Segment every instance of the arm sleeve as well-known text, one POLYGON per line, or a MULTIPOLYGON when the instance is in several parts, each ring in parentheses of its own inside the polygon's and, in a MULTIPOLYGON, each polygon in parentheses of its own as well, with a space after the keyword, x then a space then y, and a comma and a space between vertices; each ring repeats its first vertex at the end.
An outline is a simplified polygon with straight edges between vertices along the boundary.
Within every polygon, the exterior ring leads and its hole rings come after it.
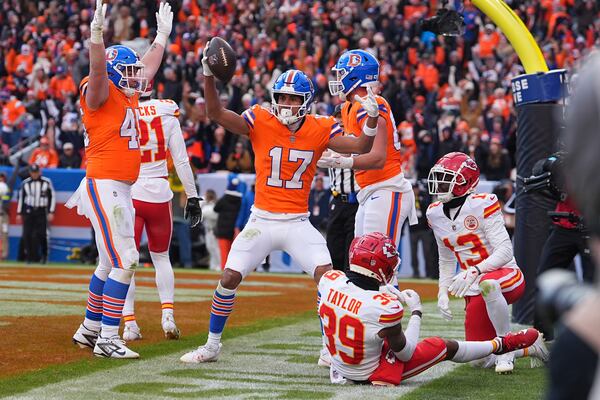
POLYGON ((190 166, 185 144, 179 123, 175 121, 173 132, 169 140, 168 147, 172 157, 177 174, 183 185, 187 198, 198 197, 195 181, 195 177, 190 166))
POLYGON ((48 192, 49 200, 48 211, 49 213, 53 213, 55 212, 56 200, 55 192, 51 181, 48 178, 48 192))
POLYGON ((487 239, 490 243, 493 250, 489 257, 477 265, 482 273, 489 272, 503 267, 509 263, 513 257, 513 250, 512 243, 504 224, 504 220, 499 208, 493 214, 484 218, 483 228, 487 239))

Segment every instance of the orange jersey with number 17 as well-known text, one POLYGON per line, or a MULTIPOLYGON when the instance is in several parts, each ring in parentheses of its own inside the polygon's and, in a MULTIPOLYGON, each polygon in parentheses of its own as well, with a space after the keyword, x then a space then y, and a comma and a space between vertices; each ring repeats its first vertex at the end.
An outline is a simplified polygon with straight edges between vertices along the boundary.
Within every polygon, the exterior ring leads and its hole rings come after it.
POLYGON ((80 104, 85 133, 85 147, 87 163, 86 174, 87 178, 120 180, 134 182, 138 177, 140 168, 141 156, 138 138, 138 122, 137 118, 138 94, 128 97, 117 88, 113 83, 109 81, 109 94, 107 99, 101 107, 93 111, 86 105, 85 96, 89 77, 85 77, 80 84, 80 104))
POLYGON ((298 131, 293 133, 284 125, 268 110, 260 106, 256 105, 241 114, 249 127, 249 136, 255 155, 256 185, 255 205, 258 209, 274 213, 307 213, 309 194, 316 169, 316 164, 327 147, 330 139, 342 133, 342 129, 332 117, 326 117, 311 115, 307 115, 298 131))
MULTIPOLYGON (((356 179, 362 189, 370 185, 387 180, 402 173, 401 166, 400 140, 396 129, 396 125, 388 103, 382 96, 375 96, 379 106, 379 115, 386 121, 387 137, 386 160, 383 168, 378 170, 359 170, 355 172, 356 179)), ((353 134, 357 136, 361 136, 363 127, 368 117, 366 112, 359 102, 355 102, 346 101, 342 107, 342 121, 345 131, 353 134)))

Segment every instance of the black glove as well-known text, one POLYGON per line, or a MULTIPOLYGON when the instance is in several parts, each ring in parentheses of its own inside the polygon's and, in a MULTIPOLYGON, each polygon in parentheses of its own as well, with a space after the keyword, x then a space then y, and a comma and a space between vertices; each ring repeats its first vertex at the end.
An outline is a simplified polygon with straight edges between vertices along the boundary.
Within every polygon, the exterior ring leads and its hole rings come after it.
POLYGON ((193 228, 197 226, 201 222, 202 218, 202 210, 200 206, 200 202, 201 198, 188 198, 186 204, 184 214, 184 218, 190 220, 190 227, 193 228))

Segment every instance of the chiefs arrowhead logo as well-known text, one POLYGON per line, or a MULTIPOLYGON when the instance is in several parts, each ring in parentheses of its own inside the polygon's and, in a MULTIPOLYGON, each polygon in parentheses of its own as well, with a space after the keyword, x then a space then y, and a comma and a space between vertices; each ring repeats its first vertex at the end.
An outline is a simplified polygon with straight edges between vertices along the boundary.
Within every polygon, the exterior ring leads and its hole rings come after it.
POLYGON ((393 245, 389 243, 385 243, 385 244, 382 251, 388 258, 392 258, 396 256, 397 254, 397 252, 393 245))

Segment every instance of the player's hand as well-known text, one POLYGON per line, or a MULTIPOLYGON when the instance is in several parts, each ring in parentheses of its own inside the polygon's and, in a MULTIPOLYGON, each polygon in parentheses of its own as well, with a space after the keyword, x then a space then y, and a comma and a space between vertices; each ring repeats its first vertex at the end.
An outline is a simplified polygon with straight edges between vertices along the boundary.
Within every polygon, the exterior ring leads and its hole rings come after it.
POLYGON ((200 198, 194 197, 192 198, 188 198, 186 204, 184 212, 184 218, 190 220, 190 227, 194 228, 201 222, 202 218, 202 210, 200 204, 200 198))
POLYGON ((444 287, 440 287, 438 294, 438 302, 437 306, 440 313, 445 320, 449 321, 453 319, 453 316, 449 306, 448 288, 444 287))
POLYGON ((371 86, 367 86, 367 95, 363 97, 356 95, 354 97, 355 101, 359 102, 367 113, 368 117, 377 118, 379 115, 379 106, 375 97, 372 90, 371 86))
POLYGON ((160 2, 159 9, 157 13, 155 13, 157 22, 157 32, 166 35, 167 37, 171 34, 173 19, 173 13, 170 4, 167 2, 160 2))
POLYGON ((50 222, 52 222, 54 219, 54 213, 48 213, 47 217, 47 221, 50 222))
POLYGON ((322 157, 317 163, 318 168, 338 168, 351 169, 354 162, 353 157, 330 156, 322 157))
POLYGON ((96 0, 96 6, 93 18, 90 27, 91 34, 90 39, 92 43, 99 44, 103 44, 103 27, 107 8, 107 4, 103 4, 103 0, 96 0))
POLYGON ((400 300, 403 303, 408 307, 411 312, 417 311, 422 312, 422 307, 420 298, 417 292, 411 289, 407 289, 400 292, 401 297, 400 300))
POLYGON ((203 51, 202 63, 202 67, 203 75, 206 76, 213 76, 213 74, 209 67, 207 53, 209 48, 210 42, 210 40, 208 40, 203 51))
POLYGON ((475 267, 471 267, 466 270, 460 273, 455 277, 453 282, 448 289, 452 295, 460 298, 464 297, 467 292, 471 286, 476 280, 479 276, 479 270, 475 267))

